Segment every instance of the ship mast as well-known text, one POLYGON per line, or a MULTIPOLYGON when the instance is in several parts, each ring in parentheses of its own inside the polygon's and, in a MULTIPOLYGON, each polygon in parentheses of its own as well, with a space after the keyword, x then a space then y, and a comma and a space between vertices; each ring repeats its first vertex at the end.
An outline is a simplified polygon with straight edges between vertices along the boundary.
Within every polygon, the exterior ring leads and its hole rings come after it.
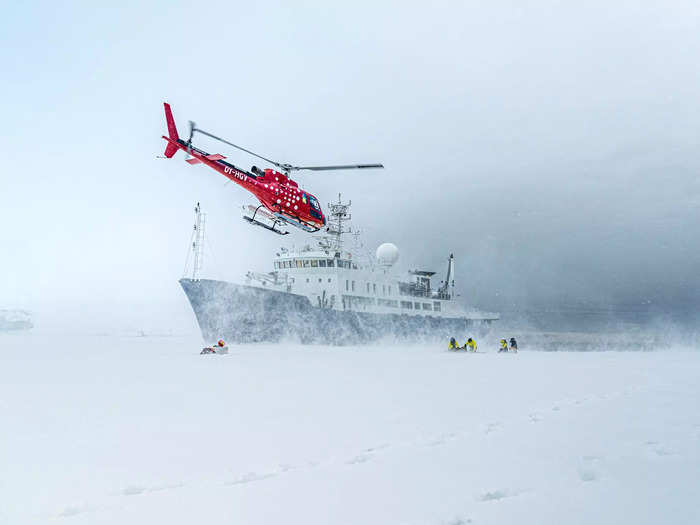
POLYGON ((346 233, 352 233, 349 228, 345 228, 344 224, 352 219, 349 210, 351 204, 351 200, 344 204, 341 199, 341 194, 339 193, 337 203, 329 203, 328 206, 330 219, 328 223, 327 231, 329 234, 328 238, 330 246, 335 253, 339 254, 342 250, 342 235, 346 233))
POLYGON ((206 214, 201 212, 201 207, 199 201, 194 209, 195 213, 195 218, 194 229, 192 239, 193 264, 192 273, 192 280, 199 280, 201 269, 203 264, 205 232, 206 214))

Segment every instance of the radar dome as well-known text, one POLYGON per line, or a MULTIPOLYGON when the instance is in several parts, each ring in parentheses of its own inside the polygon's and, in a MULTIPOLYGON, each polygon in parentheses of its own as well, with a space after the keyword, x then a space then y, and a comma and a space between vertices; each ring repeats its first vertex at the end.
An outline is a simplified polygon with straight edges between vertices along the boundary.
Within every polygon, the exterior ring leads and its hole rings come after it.
POLYGON ((376 251, 376 256, 378 263, 382 266, 389 267, 393 265, 398 261, 399 257, 399 250, 394 244, 390 243, 384 243, 379 246, 376 251))

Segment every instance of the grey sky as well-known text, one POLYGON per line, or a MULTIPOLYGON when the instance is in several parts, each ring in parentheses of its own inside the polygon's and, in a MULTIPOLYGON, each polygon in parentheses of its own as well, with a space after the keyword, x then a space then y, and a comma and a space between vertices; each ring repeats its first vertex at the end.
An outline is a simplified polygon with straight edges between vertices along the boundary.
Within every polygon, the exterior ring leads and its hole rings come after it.
MULTIPOLYGON (((355 225, 364 230, 368 248, 389 240, 400 246, 403 267, 425 266, 443 272, 445 256, 455 252, 462 300, 496 308, 577 302, 634 303, 649 297, 700 303, 698 228, 700 224, 699 137, 700 127, 700 8, 697 2, 539 2, 524 2, 268 3, 120 3, 99 10, 88 3, 12 5, 0 20, 0 57, 3 63, 0 205, 5 253, 0 259, 0 307, 27 306, 61 322, 108 327, 194 328, 194 321, 176 281, 181 275, 196 200, 208 211, 212 254, 207 260, 208 275, 235 280, 249 269, 264 270, 281 239, 244 225, 237 210, 252 198, 208 169, 154 158, 164 150, 162 101, 170 101, 181 130, 191 118, 200 126, 272 158, 297 163, 385 162, 386 171, 301 174, 295 178, 325 204, 340 191, 353 201, 355 225)), ((234 163, 248 169, 253 159, 202 140, 202 147, 223 152, 234 163)), ((284 240, 305 243, 304 233, 284 240)))

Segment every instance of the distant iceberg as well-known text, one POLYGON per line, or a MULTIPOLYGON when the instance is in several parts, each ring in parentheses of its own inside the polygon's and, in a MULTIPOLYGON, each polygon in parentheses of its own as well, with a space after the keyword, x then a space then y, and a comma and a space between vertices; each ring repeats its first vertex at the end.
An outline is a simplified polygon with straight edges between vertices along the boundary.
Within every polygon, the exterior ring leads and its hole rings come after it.
POLYGON ((4 331, 27 330, 33 327, 31 316, 27 311, 22 310, 0 309, 0 331, 4 331))

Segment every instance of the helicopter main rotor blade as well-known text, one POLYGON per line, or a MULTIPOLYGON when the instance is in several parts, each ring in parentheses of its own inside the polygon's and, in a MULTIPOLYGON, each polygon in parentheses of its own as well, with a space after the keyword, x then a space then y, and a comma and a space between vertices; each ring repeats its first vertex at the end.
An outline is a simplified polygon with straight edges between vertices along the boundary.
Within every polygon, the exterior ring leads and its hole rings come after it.
POLYGON ((290 171, 306 170, 313 171, 343 170, 350 169, 361 169, 384 168, 383 164, 362 164, 344 165, 322 166, 292 166, 289 164, 277 162, 228 141, 196 127, 195 122, 190 122, 190 137, 189 141, 191 143, 192 135, 197 132, 235 148, 272 164, 286 173, 290 171))
POLYGON ((384 168, 383 164, 355 164, 351 165, 346 165, 324 166, 301 166, 303 167, 295 166, 291 167, 292 170, 301 170, 320 171, 335 170, 358 169, 365 169, 380 168, 384 168))
POLYGON ((197 132, 226 144, 233 147, 245 152, 251 155, 266 161, 282 169, 282 164, 281 164, 270 159, 264 157, 249 150, 225 140, 212 134, 198 128, 194 127, 192 129, 197 132))

